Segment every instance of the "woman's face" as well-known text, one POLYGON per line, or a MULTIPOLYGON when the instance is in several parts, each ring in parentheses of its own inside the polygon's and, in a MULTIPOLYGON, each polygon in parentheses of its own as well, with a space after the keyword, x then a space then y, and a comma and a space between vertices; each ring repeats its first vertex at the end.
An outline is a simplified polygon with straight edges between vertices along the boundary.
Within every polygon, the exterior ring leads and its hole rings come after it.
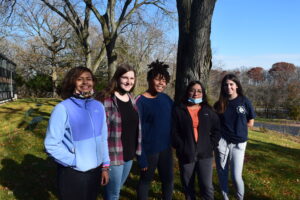
POLYGON ((76 80, 76 84, 75 89, 77 93, 85 93, 89 92, 93 90, 94 82, 92 76, 90 72, 83 72, 76 80))
POLYGON ((224 87, 223 85, 224 89, 224 90, 229 97, 235 97, 239 94, 237 94, 237 90, 238 86, 237 85, 234 81, 230 80, 226 80, 224 87))
POLYGON ((157 75, 152 81, 150 84, 151 84, 150 87, 150 88, 159 93, 159 92, 163 92, 165 89, 167 85, 167 81, 166 81, 165 77, 161 76, 162 75, 157 75))
POLYGON ((195 99, 202 98, 203 96, 202 89, 200 84, 196 84, 192 86, 188 92, 188 97, 191 98, 195 99))
POLYGON ((132 88, 134 86, 135 80, 135 73, 133 71, 129 71, 127 72, 121 76, 119 82, 120 86, 124 91, 129 92, 132 88))

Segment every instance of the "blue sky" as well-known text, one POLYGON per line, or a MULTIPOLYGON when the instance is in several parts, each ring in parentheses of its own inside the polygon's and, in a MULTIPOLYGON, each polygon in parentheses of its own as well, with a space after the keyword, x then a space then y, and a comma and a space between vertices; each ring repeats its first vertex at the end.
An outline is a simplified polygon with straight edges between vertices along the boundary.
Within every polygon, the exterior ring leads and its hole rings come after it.
POLYGON ((211 38, 213 54, 213 62, 215 66, 225 69, 234 69, 242 67, 254 67, 259 66, 267 69, 271 68, 272 64, 283 61, 293 63, 300 67, 300 0, 218 0, 215 8, 213 17, 211 38))

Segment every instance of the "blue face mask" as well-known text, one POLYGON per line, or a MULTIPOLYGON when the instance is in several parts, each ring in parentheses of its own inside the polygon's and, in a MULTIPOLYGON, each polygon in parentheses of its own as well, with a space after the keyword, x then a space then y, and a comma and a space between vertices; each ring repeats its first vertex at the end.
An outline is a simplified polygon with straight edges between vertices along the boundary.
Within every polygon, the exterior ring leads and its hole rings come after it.
POLYGON ((202 102, 202 98, 198 98, 196 99, 192 98, 188 98, 188 102, 195 104, 200 104, 202 102))

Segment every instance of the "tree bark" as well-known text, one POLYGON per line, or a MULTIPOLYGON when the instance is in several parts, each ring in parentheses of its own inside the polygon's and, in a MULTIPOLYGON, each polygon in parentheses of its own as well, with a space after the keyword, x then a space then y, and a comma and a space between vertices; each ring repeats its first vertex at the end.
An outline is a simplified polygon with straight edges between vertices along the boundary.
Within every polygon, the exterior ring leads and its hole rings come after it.
POLYGON ((212 64, 211 60, 212 58, 210 38, 211 28, 211 23, 214 7, 217 0, 177 0, 177 7, 179 19, 179 35, 177 59, 176 79, 175 92, 175 101, 180 101, 185 91, 187 84, 191 81, 196 80, 200 80, 206 88, 209 74, 212 64))

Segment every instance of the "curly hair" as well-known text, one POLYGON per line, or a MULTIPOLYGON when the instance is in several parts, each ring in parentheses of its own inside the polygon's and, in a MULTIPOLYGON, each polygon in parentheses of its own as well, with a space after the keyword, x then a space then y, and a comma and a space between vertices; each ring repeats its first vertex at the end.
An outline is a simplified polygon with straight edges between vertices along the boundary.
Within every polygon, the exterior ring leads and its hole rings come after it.
POLYGON ((147 74, 147 81, 150 82, 158 76, 161 78, 165 78, 168 84, 170 80, 170 76, 168 71, 169 65, 168 65, 163 62, 160 62, 157 58, 157 60, 148 65, 149 70, 147 74))

